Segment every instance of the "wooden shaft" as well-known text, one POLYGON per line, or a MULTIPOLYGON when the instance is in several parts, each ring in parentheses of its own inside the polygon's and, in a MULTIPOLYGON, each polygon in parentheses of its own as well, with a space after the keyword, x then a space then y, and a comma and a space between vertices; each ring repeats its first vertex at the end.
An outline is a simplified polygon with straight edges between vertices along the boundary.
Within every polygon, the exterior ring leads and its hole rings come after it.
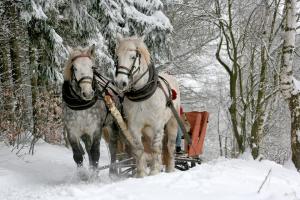
POLYGON ((135 148, 135 146, 133 138, 128 129, 127 125, 118 109, 116 108, 115 104, 109 95, 105 95, 104 100, 110 111, 112 115, 116 121, 125 137, 128 141, 130 145, 134 148, 135 148))

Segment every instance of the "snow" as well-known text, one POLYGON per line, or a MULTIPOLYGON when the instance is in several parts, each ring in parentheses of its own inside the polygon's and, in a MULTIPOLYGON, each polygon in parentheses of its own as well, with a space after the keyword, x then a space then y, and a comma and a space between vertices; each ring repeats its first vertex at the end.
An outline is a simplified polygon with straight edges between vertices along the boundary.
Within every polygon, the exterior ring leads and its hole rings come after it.
POLYGON ((21 18, 25 20, 27 24, 32 18, 33 17, 37 19, 44 20, 44 21, 48 19, 48 18, 44 12, 41 6, 41 5, 35 3, 35 1, 31 0, 31 4, 32 10, 30 13, 27 11, 22 11, 21 14, 21 18))
POLYGON ((298 142, 300 143, 300 132, 299 129, 296 133, 298 142))
POLYGON ((144 14, 140 12, 133 6, 129 6, 124 8, 124 12, 125 12, 128 18, 136 20, 138 23, 143 24, 148 24, 147 27, 148 27, 147 31, 149 31, 149 32, 157 28, 161 28, 159 29, 164 30, 170 29, 171 31, 173 28, 168 18, 160 11, 156 11, 150 16, 144 14))
MULTIPOLYGON (((66 59, 68 55, 68 51, 67 50, 63 44, 63 40, 60 35, 59 36, 53 28, 51 28, 50 31, 49 35, 52 41, 53 45, 54 59, 57 65, 60 66, 61 66, 61 62, 62 64, 66 59)), ((54 73, 50 73, 49 72, 50 76, 54 76, 56 78, 51 78, 51 80, 55 80, 56 79, 57 81, 62 83, 63 81, 63 75, 55 68, 53 68, 54 73)))
MULTIPOLYGON (((76 168, 72 158, 72 154, 70 150, 62 146, 58 146, 41 143, 37 144, 36 148, 36 152, 34 156, 24 156, 20 158, 10 151, 10 148, 0 142, 0 199, 3 200, 33 200, 38 199, 49 200, 94 199, 117 200, 123 199, 134 200, 172 199, 173 200, 192 199, 211 200, 215 199, 230 200, 253 200, 257 199, 262 200, 300 200, 300 175, 294 170, 287 169, 282 166, 270 161, 264 161, 260 162, 251 160, 233 159, 232 160, 221 158, 203 164, 184 172, 178 171, 169 174, 165 173, 140 179, 131 178, 114 182, 108 178, 107 171, 101 172, 98 177, 87 181, 83 181, 78 178, 76 168), (259 193, 258 191, 269 171, 271 172, 259 193)), ((101 165, 107 164, 108 155, 106 146, 102 143, 101 150, 101 165)))
POLYGON ((141 0, 137 1, 131 0, 131 4, 133 4, 133 3, 139 7, 147 9, 151 8, 150 9, 152 10, 153 9, 157 10, 162 8, 163 6, 162 2, 158 0, 151 1, 147 0, 141 0))
POLYGON ((297 95, 299 93, 300 89, 300 81, 298 81, 295 77, 291 78, 293 79, 294 87, 294 89, 292 93, 293 95, 297 95))
POLYGON ((42 7, 38 4, 37 4, 32 0, 31 3, 33 10, 33 15, 36 19, 47 20, 48 18, 44 12, 43 11, 42 7))

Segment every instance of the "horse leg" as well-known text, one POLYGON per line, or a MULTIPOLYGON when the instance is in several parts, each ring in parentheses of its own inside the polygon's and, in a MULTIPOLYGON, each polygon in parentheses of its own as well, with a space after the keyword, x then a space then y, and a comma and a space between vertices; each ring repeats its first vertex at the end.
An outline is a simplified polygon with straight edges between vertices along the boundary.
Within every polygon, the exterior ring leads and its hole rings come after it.
POLYGON ((91 152, 91 159, 90 166, 92 166, 95 170, 98 166, 98 164, 100 156, 100 143, 102 130, 97 130, 94 134, 93 141, 90 152, 91 152))
POLYGON ((150 175, 155 175, 159 173, 160 171, 161 161, 162 143, 163 136, 164 130, 163 128, 156 130, 156 133, 153 138, 151 148, 152 152, 152 156, 150 166, 150 175))
POLYGON ((86 151, 88 154, 89 161, 90 167, 92 162, 91 155, 91 151, 92 141, 90 135, 86 134, 85 134, 81 136, 82 141, 84 142, 86 151))
POLYGON ((163 165, 167 166, 168 160, 169 162, 169 156, 167 144, 168 140, 168 136, 166 127, 165 126, 165 131, 162 144, 162 161, 163 165))
POLYGON ((166 153, 167 155, 165 156, 166 166, 166 172, 171 172, 175 170, 175 158, 174 154, 175 150, 177 133, 178 125, 176 119, 173 117, 167 122, 166 127, 166 132, 167 136, 164 137, 167 137, 167 141, 165 143, 166 147, 163 148, 167 150, 166 153))
POLYGON ((132 134, 134 141, 133 154, 136 160, 136 162, 137 172, 136 177, 141 178, 145 176, 146 174, 146 162, 142 140, 141 133, 142 128, 137 128, 136 126, 133 130, 133 128, 130 128, 130 133, 132 134))
POLYGON ((84 151, 79 141, 79 137, 78 139, 75 135, 71 134, 68 130, 68 139, 72 149, 73 153, 73 158, 76 163, 78 167, 82 167, 83 163, 83 159, 84 151))

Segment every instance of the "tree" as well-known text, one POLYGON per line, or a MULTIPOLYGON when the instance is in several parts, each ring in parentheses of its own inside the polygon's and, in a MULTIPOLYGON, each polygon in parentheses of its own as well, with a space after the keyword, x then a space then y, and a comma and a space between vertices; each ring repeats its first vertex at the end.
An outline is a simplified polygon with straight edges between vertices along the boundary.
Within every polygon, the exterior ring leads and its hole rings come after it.
POLYGON ((0 109, 6 115, 0 116, 0 134, 13 135, 10 141, 16 141, 20 135, 26 133, 29 139, 23 140, 26 144, 32 139, 31 148, 40 137, 51 142, 51 135, 56 136, 62 129, 60 113, 61 99, 61 84, 63 80, 62 74, 64 63, 68 55, 65 45, 76 46, 84 46, 92 44, 97 45, 97 65, 102 72, 109 77, 114 71, 114 59, 115 38, 118 32, 128 36, 137 35, 145 35, 147 44, 151 50, 154 62, 167 60, 170 53, 169 40, 168 40, 172 27, 168 19, 162 12, 163 4, 158 0, 127 1, 119 0, 89 0, 85 1, 71 0, 52 1, 44 0, 37 0, 13 1, 5 0, 0 2, 0 15, 1 19, 0 36, 1 51, 0 68, 1 90, 0 109))
POLYGON ((266 1, 256 4, 252 2, 237 2, 230 0, 226 1, 227 2, 216 0, 215 5, 216 22, 220 32, 220 41, 216 53, 216 57, 220 63, 226 70, 230 78, 230 91, 231 103, 229 109, 232 125, 232 129, 237 142, 239 153, 243 153, 247 147, 250 147, 252 155, 256 159, 259 155, 259 148, 268 115, 273 112, 270 108, 272 103, 271 99, 277 91, 277 84, 276 82, 277 76, 271 69, 279 66, 273 58, 278 56, 278 31, 281 24, 281 19, 279 16, 279 10, 280 0, 266 1), (243 14, 239 11, 243 8, 243 14), (224 58, 225 54, 229 59, 224 58), (270 26, 270 29, 265 28, 270 26))
POLYGON ((299 82, 295 78, 293 74, 293 65, 295 45, 296 29, 296 0, 286 0, 285 3, 284 13, 285 19, 283 30, 284 33, 283 38, 282 59, 280 75, 280 88, 281 92, 289 107, 291 118, 291 142, 292 156, 292 160, 299 172, 300 169, 300 110, 300 93, 299 82))

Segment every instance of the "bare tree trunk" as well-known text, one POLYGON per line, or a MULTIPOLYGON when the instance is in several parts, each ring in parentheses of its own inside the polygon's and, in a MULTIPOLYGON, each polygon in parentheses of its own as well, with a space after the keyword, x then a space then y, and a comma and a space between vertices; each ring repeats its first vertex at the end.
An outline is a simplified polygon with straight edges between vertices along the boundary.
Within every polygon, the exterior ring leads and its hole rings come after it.
MULTIPOLYGON (((229 108, 229 111, 231 119, 233 133, 237 143, 239 153, 243 153, 245 150, 245 139, 239 130, 240 128, 240 124, 238 120, 237 98, 238 70, 239 66, 238 61, 238 47, 236 43, 236 39, 233 32, 232 1, 228 0, 227 2, 228 16, 228 21, 225 26, 222 20, 219 21, 219 26, 221 34, 220 38, 221 38, 220 42, 217 49, 216 56, 217 59, 227 72, 229 76, 230 80, 230 92, 231 104, 229 108), (225 43, 227 48, 232 50, 229 56, 231 60, 231 67, 225 63, 222 59, 220 54, 223 43, 223 36, 225 39, 225 43)), ((221 10, 219 1, 215 0, 216 12, 217 16, 221 19, 221 10)))
POLYGON ((256 159, 259 155, 259 150, 260 138, 262 137, 262 133, 263 129, 265 112, 263 104, 263 100, 265 95, 265 83, 267 66, 266 51, 265 47, 262 44, 261 49, 261 65, 260 76, 258 92, 257 96, 256 111, 255 119, 253 124, 251 128, 251 140, 250 138, 251 144, 250 142, 251 151, 253 158, 256 159))
POLYGON ((295 43, 296 27, 296 0, 285 0, 285 15, 284 38, 281 69, 280 75, 280 83, 281 87, 280 88, 284 98, 288 103, 291 115, 291 140, 292 160, 298 170, 300 170, 300 92, 296 85, 297 81, 293 76, 293 64, 295 43))
POLYGON ((218 123, 217 128, 218 126, 218 132, 219 144, 220 152, 220 156, 223 156, 222 145, 222 139, 220 131, 220 106, 218 109, 218 123))

